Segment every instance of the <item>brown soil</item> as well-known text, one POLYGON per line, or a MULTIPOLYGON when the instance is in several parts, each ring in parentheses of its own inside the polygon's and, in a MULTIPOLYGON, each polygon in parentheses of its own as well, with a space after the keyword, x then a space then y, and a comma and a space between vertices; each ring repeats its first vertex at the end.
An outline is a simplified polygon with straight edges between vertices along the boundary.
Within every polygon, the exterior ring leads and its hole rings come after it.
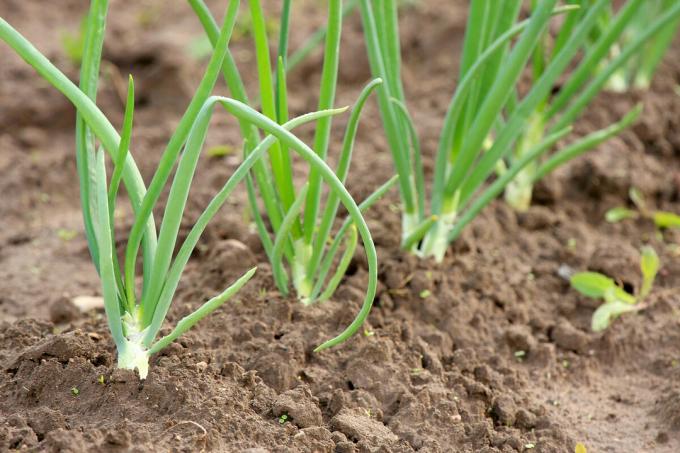
MULTIPOLYGON (((602 220, 606 209, 626 202, 628 187, 636 184, 656 206, 680 213, 680 98, 675 91, 680 78, 680 46, 673 47, 650 92, 602 96, 578 125, 579 134, 615 120, 638 100, 646 106, 640 125, 554 173, 539 187, 536 203, 527 214, 517 215, 500 202, 493 203, 466 231, 441 266, 418 260, 399 251, 395 193, 384 200, 368 215, 381 260, 380 286, 375 308, 363 333, 337 349, 316 354, 311 349, 341 329, 357 312, 366 280, 365 265, 359 255, 332 302, 309 309, 276 293, 266 258, 243 219, 245 194, 239 193, 209 229, 187 271, 170 315, 171 324, 256 263, 260 271, 235 300, 152 360, 150 377, 142 384, 133 373, 116 370, 112 345, 101 310, 81 314, 69 304, 72 297, 100 295, 99 283, 89 259, 81 225, 73 146, 73 108, 2 44, 0 50, 0 219, 0 450, 85 452, 98 451, 340 451, 570 452, 581 441, 593 452, 680 452, 680 272, 678 232, 659 237, 644 220, 611 225, 602 220), (648 309, 618 320, 603 334, 590 333, 589 320, 596 304, 579 296, 557 275, 560 265, 606 272, 631 289, 638 285, 638 248, 649 241, 659 252, 663 266, 648 309)), ((133 149, 147 179, 166 141, 205 65, 188 57, 187 47, 201 32, 185 2, 113 0, 100 105, 119 123, 122 109, 115 82, 130 71, 137 80, 139 98, 133 149)), ((406 90, 429 157, 433 151, 463 34, 464 10, 444 0, 422 0, 404 15, 403 28, 406 90)), ((56 9, 36 0, 3 0, 0 12, 73 78, 78 73, 62 52, 59 39, 64 30, 76 30, 86 1, 62 0, 56 9)), ((361 127, 349 189, 361 199, 390 175, 392 168, 373 101, 361 127)), ((338 104, 350 104, 369 76, 357 17, 347 20, 338 104)), ((201 162, 187 225, 239 162, 235 155, 201 162)), ((292 108, 296 114, 314 108, 321 58, 318 53, 290 76, 292 108)), ((309 1, 296 9, 293 48, 324 20, 319 8, 309 1)), ((209 137, 210 144, 239 144, 235 122, 219 115, 209 137)), ((232 46, 242 67, 253 67, 250 42, 245 37, 232 46)), ((129 210, 118 219, 122 232, 131 224, 129 210)))

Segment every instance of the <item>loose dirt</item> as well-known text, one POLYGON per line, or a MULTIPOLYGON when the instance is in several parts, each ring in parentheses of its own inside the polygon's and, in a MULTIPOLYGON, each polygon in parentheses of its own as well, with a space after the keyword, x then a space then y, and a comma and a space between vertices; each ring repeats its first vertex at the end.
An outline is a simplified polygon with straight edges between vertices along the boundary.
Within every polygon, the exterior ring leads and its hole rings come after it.
MULTIPOLYGON (((101 309, 82 313, 70 304, 73 297, 101 295, 83 233, 76 176, 72 107, 4 46, 0 47, 0 450, 72 452, 114 451, 485 452, 573 452, 576 442, 583 442, 590 452, 680 452, 680 234, 670 231, 660 236, 646 220, 609 224, 602 219, 607 209, 626 203, 629 186, 638 186, 654 206, 680 213, 680 46, 673 47, 649 92, 602 95, 576 126, 577 136, 610 123, 641 101, 646 111, 637 126, 556 172, 539 185, 534 205, 526 214, 516 214, 499 201, 487 208, 456 242, 442 265, 421 261, 399 250, 398 197, 392 192, 367 215, 380 257, 380 284, 374 310, 362 332, 341 347, 315 354, 311 350, 350 322, 360 305, 368 271, 359 252, 333 300, 310 309, 276 292, 266 258, 246 220, 245 190, 238 193, 209 227, 184 275, 168 321, 169 326, 256 264, 258 275, 228 304, 153 359, 148 380, 140 382, 134 373, 116 370, 112 344, 101 309), (638 249, 647 242, 653 245, 664 263, 648 309, 619 319, 603 334, 590 333, 589 322, 596 304, 572 291, 558 273, 561 266, 605 272, 632 290, 639 286, 638 249)), ((112 0, 99 105, 119 124, 123 116, 119 82, 131 71, 137 82, 138 105, 132 149, 147 181, 206 64, 191 55, 190 48, 202 32, 185 2, 112 0)), ((405 10, 402 25, 406 89, 426 155, 426 168, 430 173, 440 122, 454 84, 465 19, 463 1, 423 0, 405 10)), ((59 8, 47 8, 38 0, 4 0, 0 15, 24 33, 74 80, 78 71, 62 51, 61 36, 76 31, 86 1, 61 0, 59 8)), ((393 174, 375 103, 371 101, 364 113, 348 187, 361 199, 393 174)), ((346 20, 338 105, 350 104, 370 77, 357 16, 346 20)), ((240 162, 237 153, 221 158, 203 157, 192 193, 186 228, 240 162)), ((290 74, 292 112, 296 114, 315 109, 321 56, 318 52, 290 74)), ((323 20, 323 10, 313 1, 296 6, 291 47, 296 48, 323 20)), ((218 114, 208 144, 239 146, 240 141, 234 120, 218 114)), ((249 37, 238 35, 232 49, 245 74, 252 74, 254 58, 249 37)), ((121 242, 132 221, 127 206, 116 217, 121 242)), ((335 122, 334 160, 346 117, 335 122)))

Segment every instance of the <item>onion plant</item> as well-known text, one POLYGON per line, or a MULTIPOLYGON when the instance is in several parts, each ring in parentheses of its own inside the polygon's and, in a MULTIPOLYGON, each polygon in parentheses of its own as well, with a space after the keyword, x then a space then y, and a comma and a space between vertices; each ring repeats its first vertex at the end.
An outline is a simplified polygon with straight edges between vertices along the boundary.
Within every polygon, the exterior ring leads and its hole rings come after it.
MULTIPOLYGON (((270 149, 267 162, 262 161, 255 165, 252 178, 247 179, 250 204, 256 226, 265 250, 270 260, 278 289, 284 294, 288 294, 290 282, 301 302, 308 304, 328 299, 333 293, 349 264, 357 243, 356 229, 350 225, 340 230, 335 239, 331 241, 331 231, 338 212, 339 194, 331 185, 323 206, 321 173, 318 168, 311 167, 306 186, 298 189, 294 183, 288 146, 277 141, 270 149), (346 246, 341 257, 338 242, 346 246), (336 270, 331 276, 330 269, 337 260, 336 270), (258 203, 257 192, 264 202, 262 206, 258 203), (261 214, 263 209, 268 225, 261 214)), ((291 0, 283 0, 275 69, 271 65, 270 44, 265 29, 266 19, 260 0, 248 0, 252 23, 259 82, 259 97, 263 114, 282 125, 288 118, 286 73, 288 62, 288 42, 290 26, 291 0)), ((332 108, 335 100, 339 61, 339 51, 343 16, 350 10, 352 3, 344 9, 342 0, 329 0, 327 25, 319 35, 325 39, 324 56, 318 105, 319 111, 332 108)), ((367 85, 360 95, 347 126, 336 171, 339 180, 344 182, 348 174, 360 113, 370 93, 381 84, 381 79, 375 79, 367 85)), ((248 98, 239 70, 228 52, 223 68, 225 81, 235 99, 248 103, 248 98)), ((316 123, 313 150, 322 161, 327 158, 333 119, 327 115, 316 123)), ((203 0, 188 0, 213 44, 217 43, 217 26, 203 0)), ((242 132, 246 139, 244 150, 246 157, 260 142, 260 138, 253 126, 241 121, 242 132)), ((372 246, 366 249, 369 260, 369 287, 366 297, 366 304, 372 299, 375 292, 376 279, 374 250, 372 246)), ((363 204, 365 209, 397 180, 393 177, 363 204)))
MULTIPOLYGON (((471 2, 460 66, 459 80, 444 119, 438 144, 428 212, 426 204, 426 187, 419 140, 407 109, 401 78, 401 54, 395 0, 361 0, 360 5, 369 60, 373 74, 386 81, 377 91, 385 131, 399 180, 402 203, 402 246, 416 254, 441 260, 449 244, 477 214, 518 176, 532 184, 562 164, 614 135, 633 122, 641 110, 636 107, 616 124, 574 141, 546 158, 542 158, 560 139, 568 134, 574 121, 605 83, 609 75, 650 37, 680 15, 680 3, 658 19, 604 70, 590 79, 578 74, 556 108, 550 95, 559 79, 578 58, 608 1, 596 0, 583 15, 574 16, 580 9, 578 5, 557 6, 557 0, 536 1, 528 20, 518 20, 522 0, 497 1, 483 0, 471 2), (567 14, 562 30, 553 44, 550 59, 544 57, 546 30, 551 17, 556 14, 567 14), (539 69, 523 97, 519 97, 518 82, 527 65, 539 69), (545 121, 535 118, 542 110, 547 110, 545 121), (498 177, 490 184, 485 184, 496 171, 498 177), (529 166, 530 173, 520 175, 529 166)), ((592 49, 586 50, 584 58, 595 58, 606 44, 605 38, 592 49)))
MULTIPOLYGON (((598 73, 605 75, 614 74, 628 63, 635 53, 625 48, 617 48, 617 43, 647 3, 643 0, 628 0, 615 15, 611 13, 612 7, 611 2, 594 2, 590 0, 571 0, 570 3, 580 8, 568 13, 558 34, 553 39, 545 32, 535 50, 531 61, 532 77, 536 84, 547 68, 560 54, 570 34, 576 31, 576 27, 598 10, 600 17, 588 35, 583 50, 583 55, 556 95, 547 92, 530 114, 525 130, 515 145, 512 153, 496 170, 502 175, 506 167, 514 161, 522 158, 533 146, 541 141, 545 135, 570 125, 577 119, 583 107, 600 91, 605 88, 607 78, 593 76, 598 73), (620 58, 609 61, 608 56, 615 50, 620 58), (578 94, 584 92, 588 94, 582 100, 578 98, 578 94), (602 21, 603 14, 610 20, 602 21)), ((534 182, 540 179, 539 170, 542 161, 538 160, 527 165, 505 188, 504 195, 508 204, 518 211, 527 211, 531 201, 534 182)), ((643 37, 638 41, 628 43, 631 47, 640 49, 650 38, 643 37)), ((667 25, 653 28, 662 31, 667 25)), ((629 121, 623 120, 620 125, 625 126, 629 121)), ((627 119, 633 120, 635 115, 630 114, 627 119)), ((532 5, 535 10, 537 2, 534 0, 532 5)))
MULTIPOLYGON (((649 88, 653 77, 662 59, 677 33, 680 22, 680 17, 677 17, 662 27, 635 52, 626 64, 613 73, 607 84, 607 88, 616 91, 624 91, 631 88, 635 88, 645 90, 649 88)), ((639 36, 647 31, 649 24, 653 23, 676 5, 678 1, 672 0, 647 0, 642 2, 632 19, 612 48, 609 54, 609 59, 614 59, 631 43, 636 41, 639 36)), ((598 28, 594 36, 596 37, 604 32, 616 18, 612 5, 604 11, 598 28)), ((628 8, 627 3, 622 9, 628 8)))
MULTIPOLYGON (((276 143, 301 155, 331 187, 336 198, 348 211, 350 217, 341 231, 350 231, 353 245, 361 237, 368 255, 370 285, 375 291, 376 271, 375 249, 361 211, 336 175, 315 152, 289 131, 295 127, 342 113, 345 109, 325 109, 289 120, 279 124, 239 100, 211 95, 224 61, 239 5, 237 0, 230 1, 222 27, 217 29, 215 49, 193 98, 169 141, 147 190, 130 151, 134 106, 134 83, 130 80, 123 125, 120 135, 95 104, 108 6, 108 0, 92 0, 86 23, 85 41, 79 88, 75 85, 27 40, 0 17, 0 37, 45 79, 69 99, 77 109, 76 130, 76 152, 85 230, 91 255, 101 280, 107 321, 118 352, 118 367, 126 369, 137 369, 142 379, 147 376, 150 356, 158 352, 228 300, 250 280, 256 270, 252 268, 223 292, 201 305, 197 310, 181 319, 165 336, 159 336, 183 271, 203 231, 235 188, 276 143), (251 147, 245 159, 197 219, 183 243, 178 245, 178 233, 192 182, 215 104, 221 105, 248 129, 261 131, 268 135, 251 147), (116 253, 113 217, 121 181, 125 187, 134 212, 134 223, 129 234, 122 266, 116 253), (172 173, 175 169, 158 235, 153 211, 172 173), (140 248, 142 257, 142 283, 137 285, 136 264, 140 248), (107 182, 105 152, 112 158, 113 170, 107 182)), ((320 348, 332 346, 345 340, 359 328, 369 311, 374 294, 369 292, 363 308, 356 320, 339 336, 322 344, 320 348)), ((386 188, 364 203, 371 204, 386 188)))

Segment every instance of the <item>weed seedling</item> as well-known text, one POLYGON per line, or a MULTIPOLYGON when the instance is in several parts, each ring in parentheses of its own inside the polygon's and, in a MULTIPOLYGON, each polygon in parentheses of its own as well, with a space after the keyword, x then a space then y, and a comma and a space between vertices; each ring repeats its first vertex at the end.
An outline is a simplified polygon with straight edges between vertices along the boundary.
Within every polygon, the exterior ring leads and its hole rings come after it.
POLYGON ((595 272, 583 272, 572 275, 570 281, 571 287, 584 295, 591 298, 604 300, 604 303, 597 308, 592 316, 591 325, 592 330, 596 332, 605 330, 613 320, 625 313, 638 311, 646 307, 642 303, 652 290, 652 286, 659 269, 659 259, 654 249, 648 246, 642 247, 640 264, 641 274, 641 282, 639 292, 635 295, 628 292, 616 284, 614 280, 605 275, 595 272))
POLYGON ((64 31, 60 35, 62 50, 66 56, 74 66, 78 66, 81 64, 83 57, 85 42, 85 36, 87 24, 87 18, 83 18, 77 31, 78 32, 64 31))
POLYGON ((59 239, 65 242, 69 242, 77 237, 78 234, 77 231, 72 230, 68 229, 58 229, 57 231, 57 235, 59 239))
POLYGON ((629 197, 636 209, 630 209, 626 207, 615 207, 606 212, 605 219, 611 223, 616 223, 628 219, 644 218, 652 221, 658 229, 680 228, 680 216, 671 212, 651 209, 648 206, 641 192, 637 188, 633 187, 629 191, 629 197))

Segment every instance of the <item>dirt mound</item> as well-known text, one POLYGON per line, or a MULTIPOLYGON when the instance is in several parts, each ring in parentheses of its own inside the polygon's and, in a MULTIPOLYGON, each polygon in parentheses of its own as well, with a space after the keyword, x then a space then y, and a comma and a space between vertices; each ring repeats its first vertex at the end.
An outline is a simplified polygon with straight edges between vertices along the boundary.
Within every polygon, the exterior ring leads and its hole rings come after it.
MULTIPOLYGON (((680 213, 680 99, 675 92, 680 76, 680 46, 675 45, 648 93, 602 95, 575 127, 579 135, 615 121, 638 101, 646 106, 640 124, 556 172, 538 186, 535 206, 520 216, 496 201, 469 226, 442 265, 420 261, 399 251, 397 197, 392 192, 367 215, 380 257, 380 284, 373 311, 362 332, 341 347, 315 354, 312 349, 347 325, 358 310, 368 276, 360 252, 335 296, 328 303, 308 308, 276 292, 264 252, 244 220, 245 191, 238 193, 205 233, 179 287, 168 321, 169 326, 256 264, 257 276, 227 305, 152 360, 149 378, 141 383, 133 373, 118 370, 102 311, 58 310, 54 307, 79 295, 97 296, 100 291, 82 232, 73 147, 72 109, 4 46, 0 46, 0 184, 3 225, 0 234, 0 450, 91 452, 109 451, 492 452, 569 452, 581 441, 592 451, 680 451, 678 400, 680 360, 678 233, 667 232, 662 239, 645 220, 608 224, 602 218, 607 209, 627 203, 628 187, 635 185, 658 207, 680 213), (603 334, 590 333, 590 317, 596 304, 573 293, 558 272, 561 266, 604 271, 633 290, 638 283, 637 253, 642 243, 652 243, 664 263, 648 309, 619 319, 603 334)), ((187 44, 201 35, 199 25, 182 2, 130 2, 112 0, 106 68, 99 104, 120 122, 122 108, 115 86, 116 73, 138 75, 140 97, 132 146, 144 176, 148 178, 204 64, 191 59, 187 44), (153 42, 152 52, 138 50, 138 42, 153 42)), ((422 137, 426 170, 431 173, 436 140, 449 93, 463 34, 464 12, 443 0, 426 0, 408 10, 403 23, 405 89, 422 137)), ((0 6, 0 15, 28 35, 72 77, 76 72, 60 48, 60 26, 75 31, 84 4, 70 0, 58 9, 45 9, 41 2, 29 0, 0 6)), ((363 198, 391 175, 392 167, 373 100, 364 113, 348 187, 353 194, 363 198)), ((357 16, 348 19, 344 40, 338 105, 351 104, 369 74, 357 16)), ((183 230, 188 231, 198 211, 238 164, 238 155, 201 161, 183 230)), ((318 53, 289 76, 293 114, 314 109, 320 57, 318 53)), ((323 17, 317 5, 304 3, 290 45, 298 45, 323 17)), ((234 121, 218 114, 208 143, 240 145, 234 121)), ((250 42, 245 37, 231 46, 245 73, 254 63, 250 42)), ((122 232, 129 230, 132 214, 123 211, 117 220, 122 232)), ((339 131, 347 118, 337 118, 339 131)))

